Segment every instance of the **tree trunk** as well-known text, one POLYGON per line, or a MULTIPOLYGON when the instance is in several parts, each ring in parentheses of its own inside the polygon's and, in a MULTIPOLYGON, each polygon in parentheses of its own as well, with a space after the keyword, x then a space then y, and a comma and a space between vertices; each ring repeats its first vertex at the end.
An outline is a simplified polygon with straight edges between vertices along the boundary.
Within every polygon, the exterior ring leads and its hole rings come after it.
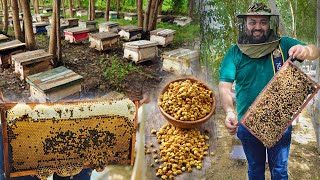
POLYGON ((194 2, 194 0, 190 0, 188 1, 189 5, 189 13, 188 14, 190 18, 193 18, 194 2))
POLYGON ((157 18, 158 10, 159 1, 157 0, 153 0, 153 4, 152 2, 150 9, 150 14, 148 27, 148 31, 151 31, 155 29, 156 27, 157 18))
POLYGON ((6 34, 7 34, 8 30, 8 5, 7 0, 3 0, 3 17, 4 15, 3 19, 4 17, 3 28, 3 33, 6 34))
POLYGON ((95 1, 94 0, 90 0, 90 6, 91 10, 89 11, 91 11, 90 15, 90 19, 88 20, 92 21, 95 20, 95 1))
POLYGON ((158 8, 158 15, 161 15, 162 9, 162 7, 164 0, 160 0, 158 8))
POLYGON ((57 43, 57 64, 62 64, 59 62, 62 62, 62 56, 61 39, 60 22, 60 9, 61 1, 59 0, 57 0, 56 6, 57 5, 56 21, 57 43))
POLYGON ((116 0, 117 9, 117 13, 119 16, 120 12, 120 0, 116 0))
POLYGON ((109 17, 110 5, 110 0, 107 0, 106 5, 106 13, 105 11, 106 15, 105 17, 106 21, 109 21, 109 17))
POLYGON ((32 21, 31 13, 30 8, 30 1, 26 0, 24 0, 23 2, 22 0, 23 15, 24 13, 23 19, 24 17, 24 25, 26 41, 26 46, 28 50, 34 50, 36 47, 35 37, 33 32, 32 21))
POLYGON ((123 6, 125 6, 126 2, 126 0, 123 0, 123 6))
POLYGON ((144 18, 144 28, 143 26, 144 32, 148 31, 149 18, 151 5, 152 4, 152 0, 148 0, 147 3, 147 5, 144 18))
POLYGON ((78 8, 81 8, 81 0, 78 0, 78 8))
MULTIPOLYGON (((278 17, 281 19, 279 19, 280 23, 279 25, 280 35, 283 36, 287 36, 287 33, 285 29, 284 22, 282 16, 278 17)), ((280 14, 278 8, 277 9, 275 0, 269 0, 269 3, 273 13, 278 14, 280 14)))
POLYGON ((290 9, 292 20, 292 34, 293 38, 297 38, 296 29, 296 17, 295 19, 296 15, 296 9, 294 9, 292 0, 290 0, 289 3, 290 9))
MULTIPOLYGON (((65 0, 62 0, 62 6, 63 16, 66 17, 65 6, 65 0)), ((59 10, 60 12, 60 9, 59 10)))
POLYGON ((56 17, 57 11, 61 11, 59 10, 57 10, 57 0, 55 0, 53 3, 52 23, 51 26, 52 26, 51 31, 49 45, 49 53, 52 54, 52 63, 54 67, 56 67, 58 63, 57 62, 57 30, 57 15, 56 17))
POLYGON ((69 0, 69 5, 70 17, 73 18, 74 17, 72 7, 72 0, 69 0))
POLYGON ((38 0, 35 0, 34 3, 34 10, 36 14, 40 14, 39 11, 39 4, 38 0))
POLYGON ((14 29, 15 38, 21 41, 23 41, 24 38, 23 38, 20 25, 19 15, 18 4, 18 0, 12 0, 12 13, 14 29))
POLYGON ((142 14, 143 4, 142 0, 137 0, 137 5, 138 19, 138 27, 143 27, 143 21, 142 14))
POLYGON ((21 0, 18 0, 19 12, 22 13, 22 11, 21 0))

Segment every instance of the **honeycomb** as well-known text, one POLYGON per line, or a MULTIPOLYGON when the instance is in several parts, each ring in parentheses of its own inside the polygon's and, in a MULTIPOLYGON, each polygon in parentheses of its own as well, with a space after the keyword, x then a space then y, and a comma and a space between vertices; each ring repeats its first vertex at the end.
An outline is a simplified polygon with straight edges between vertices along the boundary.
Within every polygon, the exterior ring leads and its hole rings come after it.
POLYGON ((269 148, 273 147, 280 138, 286 129, 306 104, 316 93, 319 89, 319 86, 313 81, 296 66, 291 62, 286 62, 282 68, 259 95, 255 101, 241 120, 242 124, 248 128, 251 133, 257 137, 265 146, 269 148))
POLYGON ((26 104, 18 104, 7 111, 8 137, 9 146, 12 156, 11 164, 12 168, 11 172, 19 172, 31 170, 36 171, 39 178, 45 179, 52 174, 53 170, 56 170, 59 176, 71 176, 77 174, 82 170, 83 166, 90 166, 102 171, 107 164, 130 164, 131 141, 133 130, 133 122, 136 110, 133 102, 128 99, 122 99, 120 100, 66 104, 61 104, 45 105, 41 104, 37 105, 33 108, 26 104))

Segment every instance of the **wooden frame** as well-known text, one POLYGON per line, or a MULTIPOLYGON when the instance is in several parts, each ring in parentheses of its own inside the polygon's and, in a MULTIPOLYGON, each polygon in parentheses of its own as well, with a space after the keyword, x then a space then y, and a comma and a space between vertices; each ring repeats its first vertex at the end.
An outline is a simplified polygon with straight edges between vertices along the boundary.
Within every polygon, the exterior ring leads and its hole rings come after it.
MULTIPOLYGON (((34 170, 15 172, 11 173, 10 170, 10 164, 8 136, 7 132, 6 111, 12 108, 19 103, 15 102, 7 102, 1 103, 1 101, 0 102, 0 113, 2 130, 3 140, 3 148, 4 162, 4 166, 5 178, 8 179, 15 177, 26 176, 31 175, 35 175, 38 173, 34 170)), ((136 109, 136 114, 133 123, 133 129, 131 143, 131 151, 129 152, 130 160, 130 165, 133 166, 135 158, 135 148, 136 134, 138 122, 138 109, 140 105, 139 100, 133 99, 130 100, 134 102, 136 109)), ((98 100, 82 100, 78 101, 73 101, 59 102, 59 104, 75 104, 85 102, 95 102, 98 100)), ((32 108, 38 104, 51 105, 56 104, 54 103, 28 103, 26 104, 32 107, 32 108)), ((5 101, 4 100, 2 93, 0 93, 0 100, 5 101)), ((94 169, 94 167, 86 166, 84 166, 83 169, 88 168, 94 169)), ((52 169, 53 173, 57 171, 57 169, 52 169)))

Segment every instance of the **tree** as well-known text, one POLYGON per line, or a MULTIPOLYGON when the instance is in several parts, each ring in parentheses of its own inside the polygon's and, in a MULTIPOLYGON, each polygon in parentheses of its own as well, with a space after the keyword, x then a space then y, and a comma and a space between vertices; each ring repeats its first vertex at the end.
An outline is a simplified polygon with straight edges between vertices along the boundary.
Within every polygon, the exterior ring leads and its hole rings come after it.
POLYGON ((32 24, 32 20, 30 8, 30 1, 26 0, 24 0, 23 2, 22 0, 22 5, 24 16, 24 24, 25 34, 26 42, 26 46, 28 50, 34 50, 36 46, 35 36, 34 36, 32 24))
POLYGON ((188 1, 189 5, 189 13, 188 14, 190 18, 193 18, 193 13, 194 7, 193 9, 194 5, 194 0, 190 0, 188 1))
POLYGON ((160 5, 162 0, 148 0, 147 6, 145 14, 144 23, 144 32, 154 30, 156 28, 157 20, 158 13, 160 5))
POLYGON ((69 0, 69 5, 70 17, 73 18, 74 17, 73 12, 72 8, 73 10, 72 5, 72 0, 69 0))
MULTIPOLYGON (((280 34, 283 36, 287 36, 287 33, 285 28, 284 23, 282 16, 280 16, 280 22, 279 26, 280 34)), ((278 8, 277 8, 275 0, 269 0, 269 3, 273 13, 278 14, 280 14, 278 8)))
MULTIPOLYGON (((59 37, 57 32, 60 32, 60 27, 59 29, 60 24, 57 23, 60 21, 60 9, 59 4, 60 6, 60 0, 55 0, 53 3, 52 23, 49 46, 49 53, 53 55, 52 62, 52 63, 55 67, 57 66, 59 61, 58 56, 59 58, 59 52, 57 57, 57 53, 58 45, 59 44, 58 41, 60 41, 60 37, 59 37)), ((61 50, 61 47, 58 48, 61 50)))
POLYGON ((39 11, 39 4, 38 0, 34 0, 34 9, 36 14, 40 14, 39 11))
POLYGON ((109 22, 109 18, 110 4, 110 0, 107 0, 106 5, 106 13, 105 11, 106 15, 105 17, 107 22, 108 20, 109 22))
POLYGON ((88 19, 89 21, 93 21, 95 18, 95 1, 94 0, 90 0, 89 3, 89 14, 88 19))
POLYGON ((143 4, 142 0, 137 0, 136 6, 137 4, 138 19, 138 27, 143 27, 143 21, 142 12, 143 4))
POLYGON ((117 13, 119 16, 120 12, 120 0, 116 0, 117 9, 117 13))
POLYGON ((3 14, 4 18, 3 27, 3 33, 6 34, 7 34, 8 28, 8 5, 7 0, 3 0, 3 14))
POLYGON ((56 8, 58 12, 56 14, 56 23, 57 29, 56 27, 57 37, 57 63, 58 65, 61 61, 62 63, 62 56, 61 39, 60 22, 60 10, 61 2, 62 1, 58 0, 57 1, 56 6, 58 7, 56 8))
POLYGON ((21 41, 23 41, 24 38, 23 38, 20 25, 19 13, 18 6, 18 0, 12 0, 12 10, 13 16, 12 14, 13 20, 14 30, 15 38, 21 41))

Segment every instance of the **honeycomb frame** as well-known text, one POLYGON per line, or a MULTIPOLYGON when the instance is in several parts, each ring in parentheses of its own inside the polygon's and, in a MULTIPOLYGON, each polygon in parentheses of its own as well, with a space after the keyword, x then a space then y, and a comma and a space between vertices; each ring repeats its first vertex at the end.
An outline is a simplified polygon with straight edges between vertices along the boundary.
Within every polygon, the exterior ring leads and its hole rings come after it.
POLYGON ((77 174, 85 167, 90 167, 102 171, 107 164, 133 164, 134 154, 133 152, 135 132, 137 121, 136 112, 137 104, 128 99, 124 98, 122 99, 103 101, 82 101, 68 102, 46 103, 30 103, 26 104, 8 103, 1 103, 0 106, 4 143, 5 169, 6 177, 15 177, 29 175, 37 175, 39 178, 44 179, 52 174, 52 172, 56 172, 61 176, 68 176, 77 174), (9 161, 9 153, 13 155, 9 161), (112 110, 115 106, 117 110, 112 110), (97 114, 95 116, 89 113, 97 114), (45 153, 47 156, 42 157, 45 153))
POLYGON ((263 143, 265 147, 269 148, 273 147, 282 136, 282 135, 302 110, 318 91, 320 87, 318 84, 309 77, 294 64, 289 60, 288 60, 260 93, 244 115, 240 121, 240 123, 254 135, 258 139, 263 143))

